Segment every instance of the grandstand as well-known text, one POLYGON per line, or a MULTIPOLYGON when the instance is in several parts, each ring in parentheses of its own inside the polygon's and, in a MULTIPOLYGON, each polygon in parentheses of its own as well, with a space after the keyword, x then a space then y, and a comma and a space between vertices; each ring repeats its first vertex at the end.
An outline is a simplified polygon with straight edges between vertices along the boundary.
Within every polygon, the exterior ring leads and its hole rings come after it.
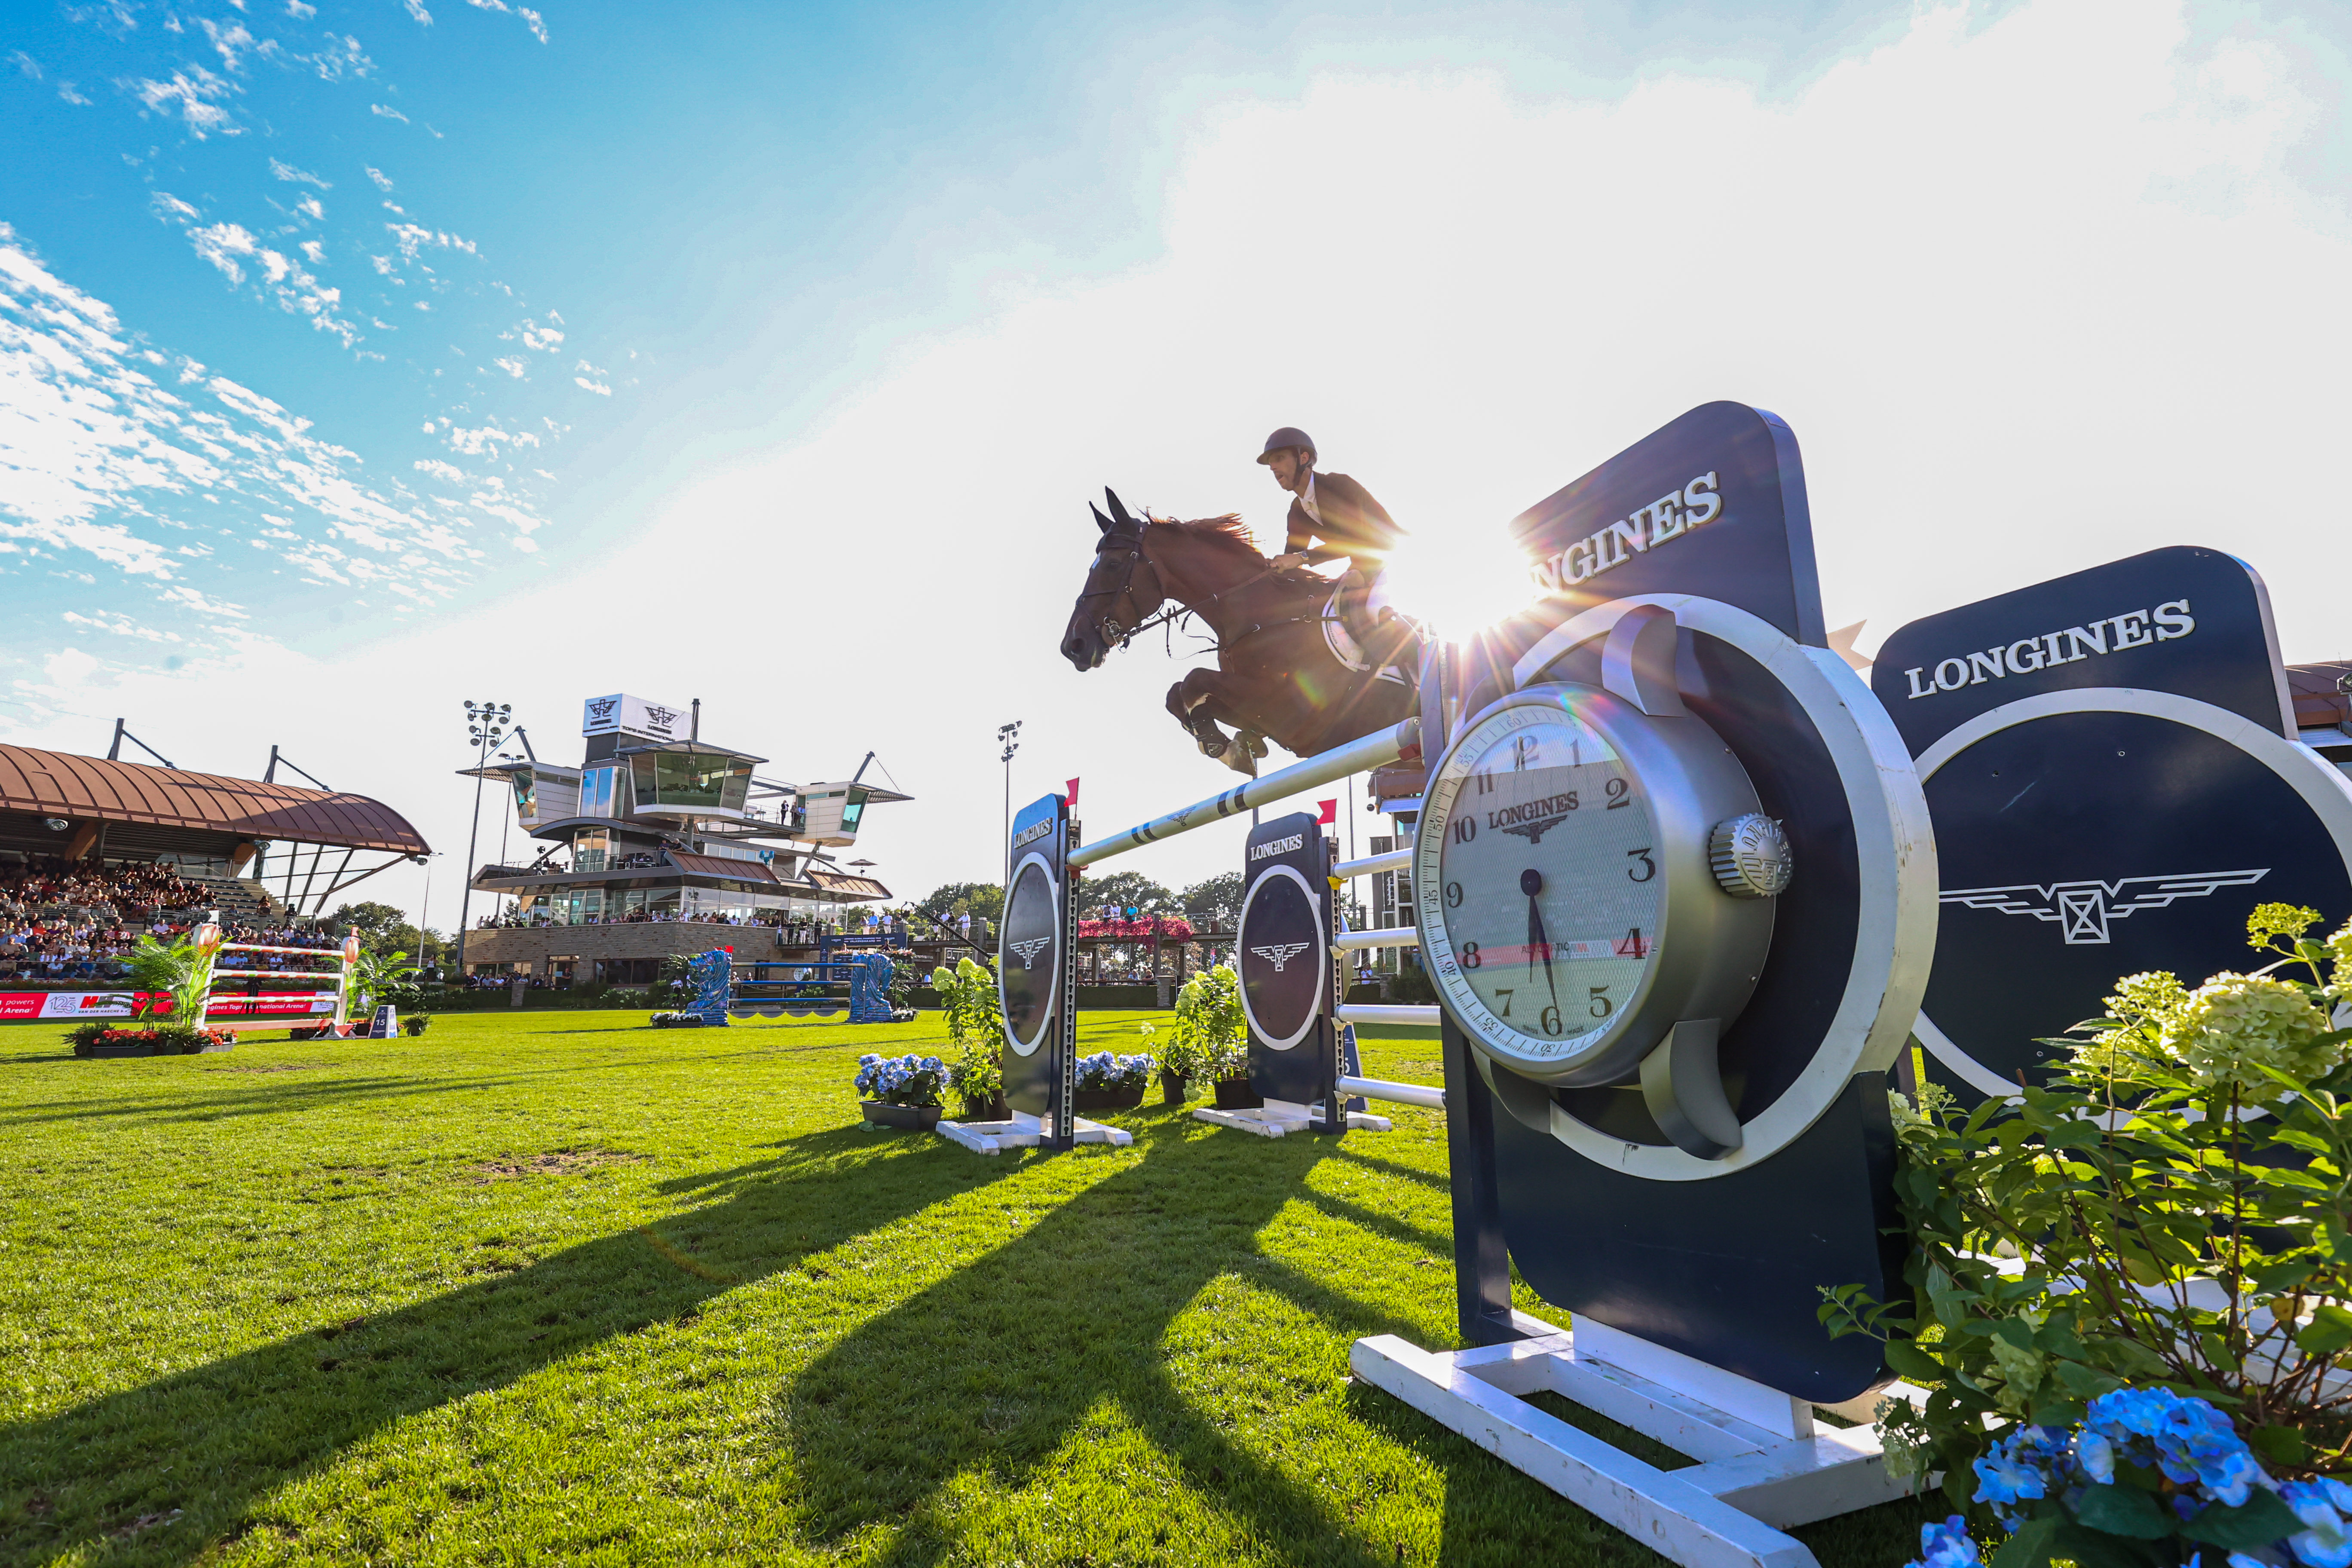
POLYGON ((106 904, 139 903, 143 883, 168 875, 178 908, 211 908, 230 923, 268 926, 318 915, 354 885, 401 861, 424 859, 430 848, 413 826, 392 808, 363 795, 11 745, 0 745, 0 899, 25 905, 24 889, 62 909, 67 896, 107 893, 106 904))

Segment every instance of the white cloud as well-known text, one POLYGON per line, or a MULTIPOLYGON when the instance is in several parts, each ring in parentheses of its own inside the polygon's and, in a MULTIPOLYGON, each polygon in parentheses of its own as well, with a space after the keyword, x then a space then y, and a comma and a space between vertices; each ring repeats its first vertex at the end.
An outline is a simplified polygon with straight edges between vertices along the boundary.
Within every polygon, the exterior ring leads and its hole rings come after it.
POLYGON ((395 121, 404 124, 409 122, 408 117, 397 110, 380 104, 371 104, 370 109, 371 113, 376 116, 395 121))
POLYGON ((168 83, 142 79, 131 85, 145 111, 171 113, 175 106, 189 133, 198 141, 205 140, 210 134, 240 135, 243 129, 232 123, 228 111, 215 100, 235 91, 234 85, 198 65, 183 71, 175 70, 168 83))
POLYGON ((321 80, 339 81, 347 76, 363 79, 373 73, 373 61, 364 54, 356 37, 347 35, 338 37, 331 33, 324 36, 324 47, 307 58, 321 80))
POLYGON ((525 376, 527 369, 525 362, 519 358, 508 357, 499 357, 492 363, 507 372, 512 378, 520 379, 525 376))
POLYGON ((604 379, 608 373, 596 369, 584 360, 580 362, 577 369, 587 374, 574 375, 575 384, 587 391, 596 395, 608 397, 612 395, 610 386, 604 379), (599 379, 591 380, 592 376, 599 379))
POLYGON ((499 458, 500 444, 520 447, 537 447, 541 443, 539 435, 528 430, 508 432, 493 418, 480 427, 469 428, 451 425, 444 439, 452 450, 467 455, 499 458))
POLYGON ((428 473, 447 482, 456 483, 463 482, 467 477, 463 470, 451 464, 436 459, 417 459, 413 465, 417 470, 428 473))
POLYGON ((354 346, 360 335, 354 324, 338 313, 341 291, 323 285, 314 275, 276 249, 263 246, 257 237, 239 224, 221 222, 197 228, 194 222, 202 216, 194 206, 164 192, 151 197, 151 208, 159 216, 184 224, 197 255, 221 271, 234 288, 244 284, 248 263, 260 271, 257 289, 288 312, 309 317, 314 328, 336 338, 347 349, 354 346))
MULTIPOLYGON (((146 535, 151 529, 185 526, 170 515, 194 502, 232 503, 207 521, 231 525, 259 510, 270 526, 262 531, 299 568, 316 547, 341 550, 345 578, 399 577, 390 591, 427 600, 450 595, 483 555, 464 533, 468 525, 521 526, 504 513, 438 512, 386 500, 358 481, 358 455, 317 437, 308 419, 191 360, 177 359, 171 390, 140 369, 165 357, 132 343, 110 308, 56 277, 0 224, 0 546, 84 559, 127 576, 191 588, 216 616, 240 610, 186 582, 191 566, 146 535), (296 518, 310 533, 294 535, 296 518)), ((219 258, 236 269, 268 269, 271 253, 247 236, 243 250, 224 247, 219 258)), ((279 259, 285 288, 300 271, 279 259)), ((172 602, 194 609, 198 601, 178 595, 172 602)))
POLYGON ((298 20, 307 20, 317 16, 317 7, 301 0, 288 0, 286 10, 287 15, 298 20))
POLYGON ((379 170, 372 166, 366 166, 365 172, 369 178, 383 192, 390 192, 393 188, 393 181, 379 170))
POLYGON ((20 48, 10 52, 6 58, 16 65, 21 74, 36 81, 43 79, 43 73, 40 68, 29 54, 20 48))
POLYGON ((250 617, 248 612, 241 606, 212 599, 197 589, 183 584, 165 589, 158 596, 165 602, 180 604, 200 614, 218 618, 243 620, 250 617))
POLYGON ((268 163, 272 175, 281 182, 307 183, 322 190, 331 189, 331 183, 321 177, 272 157, 268 163))
POLYGON ((405 0, 406 9, 413 18, 421 25, 430 26, 433 20, 432 16, 421 0, 405 0))
POLYGON ((313 239, 302 241, 299 247, 307 258, 314 265, 320 265, 324 263, 324 242, 313 239))
POLYGON ((79 648, 66 648, 51 656, 45 661, 44 668, 51 682, 58 687, 69 688, 82 686, 100 667, 100 661, 79 648))
POLYGON ((67 623, 114 635, 156 643, 180 643, 184 640, 176 634, 142 625, 118 612, 100 609, 88 617, 71 610, 63 612, 62 617, 67 623))
POLYGON ((295 205, 297 209, 306 214, 315 220, 323 220, 325 214, 321 204, 314 195, 305 195, 298 200, 295 205))
POLYGON ((233 73, 240 69, 240 54, 254 46, 252 35, 242 24, 235 24, 225 29, 207 18, 200 19, 200 25, 222 59, 226 69, 233 73))
POLYGON ((60 80, 58 96, 63 101, 70 105, 88 106, 93 101, 77 90, 77 84, 70 80, 60 80))
POLYGON ((533 321, 526 320, 517 329, 526 347, 534 350, 553 353, 560 348, 566 335, 560 330, 539 328, 533 321))
POLYGON ((447 232, 429 229, 415 225, 404 223, 386 226, 404 258, 415 261, 422 250, 436 248, 456 250, 470 255, 478 255, 476 243, 447 232))
POLYGON ((548 34, 540 12, 525 7, 509 5, 505 0, 467 0, 468 5, 478 9, 519 16, 540 43, 548 43, 548 34))

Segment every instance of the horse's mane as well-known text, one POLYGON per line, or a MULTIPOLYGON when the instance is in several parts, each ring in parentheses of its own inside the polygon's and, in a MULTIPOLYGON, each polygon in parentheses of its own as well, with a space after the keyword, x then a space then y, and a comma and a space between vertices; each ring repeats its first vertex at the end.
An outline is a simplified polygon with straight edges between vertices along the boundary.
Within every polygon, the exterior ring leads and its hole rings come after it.
POLYGON ((1153 518, 1154 524, 1178 529, 1201 539, 1235 547, 1255 561, 1264 561, 1251 530, 1239 514, 1229 513, 1214 517, 1185 521, 1153 518))

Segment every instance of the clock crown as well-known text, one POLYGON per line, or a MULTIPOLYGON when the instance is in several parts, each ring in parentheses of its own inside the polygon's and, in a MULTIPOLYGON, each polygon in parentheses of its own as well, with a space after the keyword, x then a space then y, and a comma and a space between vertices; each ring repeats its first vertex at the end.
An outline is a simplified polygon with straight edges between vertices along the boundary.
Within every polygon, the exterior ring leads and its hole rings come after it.
POLYGON ((1716 825, 1709 837, 1709 865, 1719 887, 1733 898, 1759 899, 1777 896, 1789 886, 1793 871, 1793 853, 1780 822, 1759 812, 1744 814, 1716 825))

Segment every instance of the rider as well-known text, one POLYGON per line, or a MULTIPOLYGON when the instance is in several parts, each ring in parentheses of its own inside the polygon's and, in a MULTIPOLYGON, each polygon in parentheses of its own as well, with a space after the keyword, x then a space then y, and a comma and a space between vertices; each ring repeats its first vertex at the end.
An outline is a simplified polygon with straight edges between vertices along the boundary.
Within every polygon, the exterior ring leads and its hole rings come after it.
POLYGON ((1338 605, 1342 623, 1368 656, 1388 639, 1380 627, 1392 620, 1384 578, 1389 557, 1404 532, 1363 486, 1345 474, 1315 472, 1317 450, 1311 438, 1300 429, 1286 426, 1271 433, 1256 462, 1270 468, 1279 485, 1291 493, 1284 553, 1271 561, 1276 570, 1289 570, 1344 558, 1350 562, 1350 569, 1339 579, 1338 605))

